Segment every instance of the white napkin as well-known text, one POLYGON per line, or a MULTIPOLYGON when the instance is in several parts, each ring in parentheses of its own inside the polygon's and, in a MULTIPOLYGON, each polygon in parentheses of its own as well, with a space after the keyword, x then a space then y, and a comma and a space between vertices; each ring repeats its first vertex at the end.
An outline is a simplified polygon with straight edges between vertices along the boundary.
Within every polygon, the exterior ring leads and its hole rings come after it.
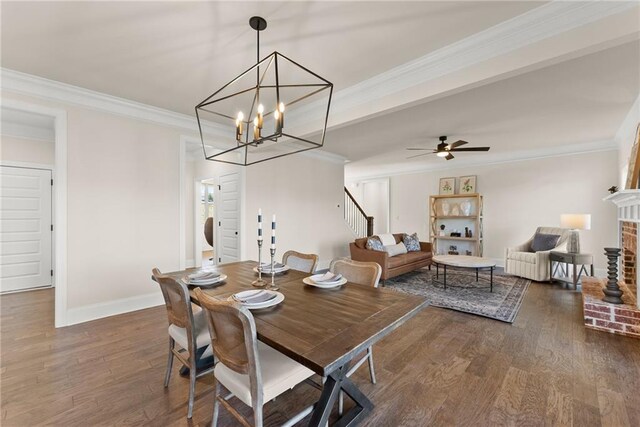
POLYGON ((313 279, 312 279, 315 283, 322 284, 328 284, 335 283, 341 280, 342 279, 342 275, 341 274, 337 274, 337 275, 331 272, 327 272, 322 275, 313 279))
POLYGON ((188 280, 189 284, 208 284, 212 283, 216 281, 220 278, 220 274, 216 272, 208 271, 201 272, 195 273, 188 275, 188 280))
POLYGON ((255 304, 269 301, 270 300, 276 298, 277 294, 263 290, 258 290, 248 295, 240 296, 239 297, 237 293, 233 295, 233 299, 244 304, 255 304))

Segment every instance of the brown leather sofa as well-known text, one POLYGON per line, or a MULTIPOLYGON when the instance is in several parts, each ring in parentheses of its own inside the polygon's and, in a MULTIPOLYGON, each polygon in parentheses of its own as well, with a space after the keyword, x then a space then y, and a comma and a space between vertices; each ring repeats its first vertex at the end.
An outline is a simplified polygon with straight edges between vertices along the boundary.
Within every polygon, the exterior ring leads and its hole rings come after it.
MULTIPOLYGON (((385 252, 370 250, 366 248, 367 238, 359 238, 350 244, 351 259, 358 261, 366 261, 378 263, 382 268, 381 280, 385 280, 427 266, 432 265, 432 250, 431 243, 424 242, 420 242, 421 251, 408 252, 407 254, 398 255, 391 257, 385 252)), ((403 234, 393 234, 397 244, 402 241, 403 234)))

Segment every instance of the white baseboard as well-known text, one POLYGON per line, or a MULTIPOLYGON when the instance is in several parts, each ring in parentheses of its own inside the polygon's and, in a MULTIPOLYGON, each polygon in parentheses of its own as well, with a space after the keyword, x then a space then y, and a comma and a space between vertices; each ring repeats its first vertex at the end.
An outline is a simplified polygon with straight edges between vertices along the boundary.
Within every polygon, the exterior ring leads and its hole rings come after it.
POLYGON ((195 260, 193 259, 189 259, 185 261, 185 268, 191 268, 195 267, 195 260))
POLYGON ((126 298, 74 308, 67 309, 67 326, 107 317, 139 310, 157 306, 164 304, 164 300, 160 291, 158 292, 126 298))

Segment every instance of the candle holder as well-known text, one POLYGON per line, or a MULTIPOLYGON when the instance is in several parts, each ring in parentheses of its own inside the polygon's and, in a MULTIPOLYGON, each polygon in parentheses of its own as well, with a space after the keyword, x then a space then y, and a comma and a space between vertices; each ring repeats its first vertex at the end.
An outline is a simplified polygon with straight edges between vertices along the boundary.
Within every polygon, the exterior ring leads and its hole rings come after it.
POLYGON ((274 260, 276 249, 274 248, 270 248, 271 260, 271 282, 268 288, 270 290, 271 290, 275 291, 279 289, 275 284, 275 277, 274 260))
POLYGON ((617 263, 621 250, 618 248, 605 248, 605 254, 608 259, 608 279, 606 287, 603 291, 605 295, 603 301, 615 304, 623 304, 622 296, 624 292, 619 288, 618 281, 618 270, 617 263))
POLYGON ((262 239, 258 239, 258 264, 257 268, 258 274, 258 278, 252 282, 252 286, 256 287, 261 288, 265 287, 267 283, 263 280, 262 275, 261 249, 262 247, 263 241, 262 239))

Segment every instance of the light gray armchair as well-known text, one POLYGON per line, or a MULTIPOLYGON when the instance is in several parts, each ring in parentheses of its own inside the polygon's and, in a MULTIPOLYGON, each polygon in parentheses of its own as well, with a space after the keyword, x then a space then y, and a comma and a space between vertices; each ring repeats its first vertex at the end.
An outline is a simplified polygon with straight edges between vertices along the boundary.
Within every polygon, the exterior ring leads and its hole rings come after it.
POLYGON ((536 233, 559 235, 560 237, 555 248, 548 251, 531 252, 531 244, 533 240, 533 236, 526 242, 518 246, 506 249, 505 262, 505 273, 522 277, 537 281, 547 281, 550 279, 549 254, 552 251, 566 251, 567 241, 569 234, 569 229, 553 227, 538 227, 536 233))

